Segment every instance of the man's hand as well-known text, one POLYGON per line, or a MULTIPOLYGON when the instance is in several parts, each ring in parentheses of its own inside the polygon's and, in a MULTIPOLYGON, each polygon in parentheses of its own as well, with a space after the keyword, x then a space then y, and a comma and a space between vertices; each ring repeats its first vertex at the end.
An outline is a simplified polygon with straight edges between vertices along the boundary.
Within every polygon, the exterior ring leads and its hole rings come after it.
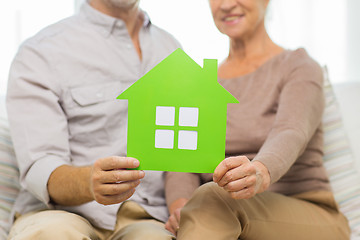
POLYGON ((227 158, 220 163, 217 167, 214 172, 213 179, 219 186, 223 188, 230 193, 231 197, 235 199, 247 199, 252 197, 259 193, 263 192, 269 187, 270 183, 270 176, 267 168, 261 163, 257 161, 251 162, 247 157, 243 156, 238 156, 236 157, 231 157, 227 158))
POLYGON ((140 181, 145 175, 144 171, 132 170, 126 170, 126 168, 135 168, 139 166, 139 161, 133 158, 125 157, 110 157, 99 159, 91 166, 79 167, 67 165, 60 166, 53 171, 48 180, 48 191, 50 195, 51 201, 57 204, 67 206, 71 206, 83 204, 95 200, 100 203, 106 205, 119 203, 129 198, 134 193, 136 185, 139 185, 140 181))
POLYGON ((184 198, 181 198, 176 200, 170 205, 169 209, 170 215, 170 216, 168 220, 165 224, 165 228, 176 236, 179 229, 180 219, 180 214, 181 210, 188 200, 184 198))
POLYGON ((135 189, 140 183, 140 179, 142 179, 145 175, 144 171, 134 170, 127 170, 127 168, 135 168, 139 166, 139 161, 136 159, 128 157, 115 157, 110 157, 99 159, 95 162, 92 168, 91 174, 90 187, 91 194, 96 201, 101 204, 106 205, 114 204, 119 203, 126 200, 132 196, 135 191, 135 189))

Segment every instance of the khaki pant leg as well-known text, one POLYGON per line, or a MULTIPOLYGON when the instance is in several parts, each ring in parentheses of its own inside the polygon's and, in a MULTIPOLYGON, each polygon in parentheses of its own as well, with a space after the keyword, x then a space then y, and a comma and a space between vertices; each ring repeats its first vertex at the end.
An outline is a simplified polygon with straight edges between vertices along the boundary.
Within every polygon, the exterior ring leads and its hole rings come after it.
POLYGON ((171 240, 176 238, 170 233, 171 232, 166 231, 165 227, 155 223, 146 221, 142 221, 142 222, 133 223, 123 228, 114 235, 111 239, 112 240, 167 240, 171 240))
POLYGON ((181 215, 180 227, 177 240, 206 240, 210 239, 223 240, 233 240, 237 239, 254 240, 323 240, 348 240, 350 232, 347 221, 343 215, 337 209, 336 204, 333 199, 332 194, 324 191, 302 194, 292 197, 288 197, 283 195, 270 192, 265 192, 250 199, 238 200, 232 199, 228 193, 214 183, 209 183, 202 186, 195 192, 193 197, 182 210, 181 215))
POLYGON ((176 238, 172 234, 165 229, 164 223, 161 222, 155 219, 150 215, 138 204, 132 201, 127 201, 121 206, 117 215, 117 221, 115 231, 108 239, 115 240, 171 240, 176 238))
POLYGON ((19 217, 14 223, 10 231, 8 238, 10 240, 59 240, 77 239, 82 240, 97 240, 99 239, 90 223, 84 218, 78 215, 64 211, 56 210, 46 210, 42 211, 28 213, 19 217))

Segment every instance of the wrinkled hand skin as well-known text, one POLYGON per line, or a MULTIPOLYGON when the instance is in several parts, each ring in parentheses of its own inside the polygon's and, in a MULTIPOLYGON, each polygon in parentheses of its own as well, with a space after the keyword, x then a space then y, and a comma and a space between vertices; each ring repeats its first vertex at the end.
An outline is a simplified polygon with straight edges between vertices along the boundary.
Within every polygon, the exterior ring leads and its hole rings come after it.
POLYGON ((126 170, 129 168, 135 168, 139 166, 139 162, 137 159, 126 157, 110 157, 97 160, 92 167, 90 184, 91 194, 94 200, 101 204, 106 205, 114 204, 122 202, 126 200, 132 196, 135 191, 135 189, 140 183, 140 179, 142 179, 145 175, 144 171, 136 170, 126 170))
POLYGON ((213 179, 218 185, 228 191, 232 198, 237 199, 248 199, 264 191, 269 187, 270 183, 270 175, 267 168, 260 162, 256 161, 251 161, 246 157, 244 156, 228 157, 220 163, 217 167, 214 172, 213 179))

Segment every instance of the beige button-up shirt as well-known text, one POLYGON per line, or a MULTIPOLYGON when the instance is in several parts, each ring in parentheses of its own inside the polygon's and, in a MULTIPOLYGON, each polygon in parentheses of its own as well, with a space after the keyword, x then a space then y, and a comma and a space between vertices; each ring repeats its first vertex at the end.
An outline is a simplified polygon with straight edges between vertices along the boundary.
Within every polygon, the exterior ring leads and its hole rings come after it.
MULTIPOLYGON (((115 155, 126 157, 127 101, 116 100, 117 96, 172 52, 181 46, 172 36, 151 24, 147 15, 139 35, 142 54, 142 60, 140 60, 129 36, 124 22, 101 13, 85 3, 78 14, 47 27, 22 45, 13 62, 10 72, 7 97, 7 106, 12 136, 20 170, 21 192, 16 201, 14 211, 23 214, 32 210, 47 208, 62 209, 83 215, 95 225, 108 229, 113 229, 120 204, 105 206, 94 201, 79 206, 67 207, 50 204, 47 188, 47 182, 52 171, 64 164, 79 166, 89 165, 99 158, 115 155)), ((143 206, 151 215, 163 221, 167 219, 168 214, 164 198, 163 173, 147 171, 144 179, 131 199, 143 206)))

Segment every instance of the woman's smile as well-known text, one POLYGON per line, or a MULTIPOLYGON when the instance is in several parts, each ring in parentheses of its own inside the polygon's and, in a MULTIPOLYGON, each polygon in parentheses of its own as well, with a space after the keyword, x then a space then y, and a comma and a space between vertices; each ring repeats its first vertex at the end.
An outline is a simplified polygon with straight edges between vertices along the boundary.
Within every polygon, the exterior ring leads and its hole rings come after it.
POLYGON ((229 14, 222 18, 222 20, 225 24, 232 25, 239 23, 245 15, 246 14, 229 14))

